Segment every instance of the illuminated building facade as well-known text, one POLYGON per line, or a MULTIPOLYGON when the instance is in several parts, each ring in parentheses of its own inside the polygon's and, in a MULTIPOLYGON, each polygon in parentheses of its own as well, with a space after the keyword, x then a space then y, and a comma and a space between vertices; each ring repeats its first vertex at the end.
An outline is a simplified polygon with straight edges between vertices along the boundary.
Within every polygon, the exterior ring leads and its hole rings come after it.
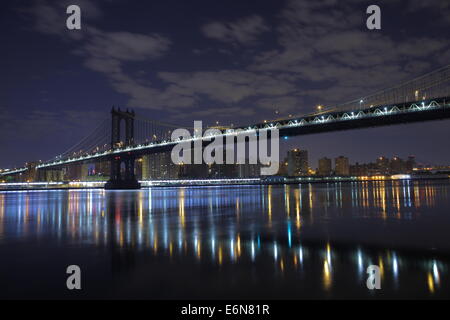
POLYGON ((339 176, 347 176, 350 174, 349 167, 349 160, 348 158, 343 156, 338 156, 340 157, 335 158, 335 174, 339 176))
POLYGON ((322 176, 330 176, 332 172, 332 162, 330 158, 325 157, 320 159, 319 160, 318 174, 322 176))
POLYGON ((160 153, 152 154, 142 157, 141 168, 142 166, 142 176, 144 176, 144 171, 148 179, 175 179, 180 177, 180 165, 174 164, 171 158, 170 152, 162 152, 160 153))
POLYGON ((288 173, 289 176, 293 176, 308 175, 309 168, 308 163, 308 150, 294 149, 289 151, 288 152, 287 156, 288 170, 287 169, 288 173))

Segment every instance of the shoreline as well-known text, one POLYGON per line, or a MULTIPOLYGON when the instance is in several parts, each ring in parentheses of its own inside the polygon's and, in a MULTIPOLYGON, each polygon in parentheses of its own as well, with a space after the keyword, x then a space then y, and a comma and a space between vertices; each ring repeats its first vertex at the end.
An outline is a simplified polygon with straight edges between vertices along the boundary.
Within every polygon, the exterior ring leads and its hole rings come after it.
MULTIPOLYGON (((409 181, 450 180, 450 175, 440 175, 438 176, 422 176, 398 178, 385 177, 381 178, 363 177, 296 177, 290 178, 278 177, 270 179, 262 179, 258 178, 250 179, 200 179, 166 180, 140 181, 141 185, 141 189, 146 189, 154 187, 174 187, 229 186, 244 186, 267 185, 280 185, 303 184, 338 183, 344 183, 355 182, 359 183, 368 182, 376 182, 409 181)), ((19 183, 12 183, 10 187, 0 184, 0 192, 19 191, 36 191, 81 190, 97 189, 104 190, 103 185, 107 182, 91 182, 69 183, 60 182, 59 184, 54 183, 50 184, 46 183, 41 183, 46 186, 39 187, 36 183, 30 184, 24 183, 21 187, 19 183)))

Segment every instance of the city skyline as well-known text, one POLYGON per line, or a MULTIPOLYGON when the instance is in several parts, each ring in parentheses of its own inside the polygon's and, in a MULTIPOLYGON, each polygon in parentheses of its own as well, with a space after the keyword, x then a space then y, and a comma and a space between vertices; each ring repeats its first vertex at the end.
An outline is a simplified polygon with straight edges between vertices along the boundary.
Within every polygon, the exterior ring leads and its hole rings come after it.
MULTIPOLYGON (((65 2, 38 1, 31 4, 26 1, 6 2, 2 11, 1 32, 9 47, 0 54, 8 62, 2 73, 1 117, 4 124, 1 129, 0 141, 3 152, 10 156, 0 158, 0 168, 19 167, 29 161, 46 161, 83 138, 113 106, 132 107, 138 114, 183 125, 202 120, 209 124, 238 125, 315 111, 318 104, 327 107, 355 99, 428 72, 449 63, 449 51, 445 32, 449 22, 442 13, 446 2, 436 0, 421 5, 410 2, 404 7, 400 1, 380 1, 383 12, 382 30, 370 31, 365 28, 365 3, 353 1, 339 5, 322 1, 313 5, 307 2, 285 1, 278 2, 262 1, 255 7, 243 4, 214 5, 206 1, 196 1, 188 5, 173 1, 149 5, 132 3, 83 0, 79 2, 84 17, 81 31, 68 31, 65 26, 65 2), (325 23, 321 12, 333 11, 325 23), (420 29, 408 22, 421 20, 420 29), (404 9, 406 13, 398 17, 397 12, 404 9), (29 60, 28 52, 33 52, 33 58, 29 60), (182 29, 170 27, 182 24, 182 29), (26 87, 27 95, 21 94, 26 87)), ((405 156, 405 153, 426 154, 430 163, 445 164, 450 157, 450 151, 435 146, 445 145, 449 130, 447 121, 342 132, 287 139, 281 146, 285 151, 300 142, 315 155, 325 148, 333 155, 344 153, 362 162, 383 152, 405 156)))
MULTIPOLYGON (((450 165, 431 167, 417 162, 415 156, 408 156, 407 160, 396 156, 390 157, 380 156, 367 163, 361 163, 354 161, 343 155, 333 158, 323 157, 319 159, 317 166, 312 165, 309 161, 309 155, 308 151, 300 148, 296 148, 289 151, 280 163, 279 169, 275 176, 295 177, 300 176, 343 176, 389 176, 399 174, 421 174, 432 169, 449 171, 450 165)), ((204 164, 179 165, 173 163, 169 152, 161 152, 142 156, 136 160, 135 170, 136 178, 143 181, 160 180, 194 179, 226 179, 235 178, 239 179, 252 178, 270 178, 270 176, 261 176, 260 172, 261 164, 251 164, 247 161, 243 164, 204 164)), ((30 182, 41 181, 107 181, 110 177, 110 161, 103 161, 98 163, 73 165, 61 170, 51 170, 39 171, 34 168, 39 163, 29 163, 29 170, 19 177, 20 181, 30 182)))
MULTIPOLYGON (((393 160, 398 160, 406 162, 407 161, 413 159, 415 168, 421 168, 435 166, 435 165, 419 161, 421 158, 411 154, 406 157, 405 161, 404 158, 397 155, 386 156, 386 154, 382 154, 368 162, 361 162, 353 159, 343 154, 334 157, 329 155, 315 156, 318 159, 315 165, 309 159, 310 154, 306 149, 299 147, 289 150, 285 158, 281 157, 279 159, 285 159, 281 162, 287 162, 289 158, 289 152, 296 151, 306 151, 306 166, 310 169, 317 171, 321 171, 319 170, 321 160, 330 160, 330 170, 335 170, 336 160, 341 157, 346 158, 350 166, 361 165, 369 165, 378 163, 381 159, 385 159, 389 162, 393 160)), ((450 160, 449 163, 443 165, 445 166, 450 166, 450 160)))

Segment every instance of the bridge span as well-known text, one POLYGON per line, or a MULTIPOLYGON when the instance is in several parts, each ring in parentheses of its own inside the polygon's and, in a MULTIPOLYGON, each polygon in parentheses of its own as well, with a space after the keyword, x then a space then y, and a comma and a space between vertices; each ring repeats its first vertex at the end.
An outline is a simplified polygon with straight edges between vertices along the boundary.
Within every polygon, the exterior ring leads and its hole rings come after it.
MULTIPOLYGON (((201 133, 182 141, 210 141, 213 137, 236 135, 242 133, 251 132, 256 134, 260 131, 278 129, 280 137, 286 137, 344 130, 402 124, 435 120, 441 120, 450 118, 450 65, 402 84, 350 102, 333 108, 325 108, 309 114, 262 122, 246 126, 222 128, 217 134, 206 136, 201 133)), ((106 161, 111 161, 111 178, 105 187, 110 188, 138 188, 139 185, 134 175, 134 162, 136 158, 146 154, 156 153, 169 150, 182 140, 171 140, 171 132, 178 127, 174 125, 146 119, 138 117, 133 111, 123 110, 113 108, 111 112, 111 120, 105 120, 87 137, 65 152, 48 161, 40 163, 35 168, 39 170, 51 170, 78 163, 106 161), (121 177, 121 164, 125 164, 125 176, 121 177), (125 123, 124 138, 121 130, 121 122, 125 123)), ((27 171, 28 167, 24 167, 2 172, 0 176, 19 174, 27 171)))
MULTIPOLYGON (((359 110, 349 111, 327 112, 316 113, 293 119, 293 118, 275 121, 258 123, 250 126, 231 128, 222 130, 222 136, 233 135, 247 131, 251 131, 270 130, 276 128, 280 131, 280 136, 287 137, 343 130, 352 130, 354 129, 420 122, 432 120, 442 120, 450 118, 450 97, 444 97, 426 101, 415 101, 398 105, 382 105, 359 110)), ((173 146, 182 140, 168 140, 130 145, 109 150, 66 159, 58 159, 38 165, 37 168, 50 168, 72 163, 89 161, 93 159, 98 160, 103 160, 112 156, 125 156, 130 153, 138 156, 150 153, 155 153, 170 150, 173 146)), ((219 135, 213 135, 206 137, 194 137, 185 141, 206 140, 219 135)))

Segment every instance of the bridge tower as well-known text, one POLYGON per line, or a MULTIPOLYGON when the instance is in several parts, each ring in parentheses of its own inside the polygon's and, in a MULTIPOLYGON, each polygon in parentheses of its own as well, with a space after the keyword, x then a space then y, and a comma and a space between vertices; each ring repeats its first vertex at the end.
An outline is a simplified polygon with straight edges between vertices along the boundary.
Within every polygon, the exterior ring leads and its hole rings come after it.
MULTIPOLYGON (((135 157, 132 152, 127 154, 112 155, 110 162, 110 180, 105 185, 105 189, 139 189, 140 185, 135 176, 135 157), (122 170, 122 164, 124 164, 124 170, 122 170)), ((112 108, 111 113, 112 119, 111 142, 111 149, 113 150, 128 146, 133 145, 134 141, 134 121, 135 115, 134 111, 121 111, 120 108, 116 110, 117 109, 112 108), (121 126, 122 120, 124 123, 125 134, 123 142, 121 139, 121 126)))

